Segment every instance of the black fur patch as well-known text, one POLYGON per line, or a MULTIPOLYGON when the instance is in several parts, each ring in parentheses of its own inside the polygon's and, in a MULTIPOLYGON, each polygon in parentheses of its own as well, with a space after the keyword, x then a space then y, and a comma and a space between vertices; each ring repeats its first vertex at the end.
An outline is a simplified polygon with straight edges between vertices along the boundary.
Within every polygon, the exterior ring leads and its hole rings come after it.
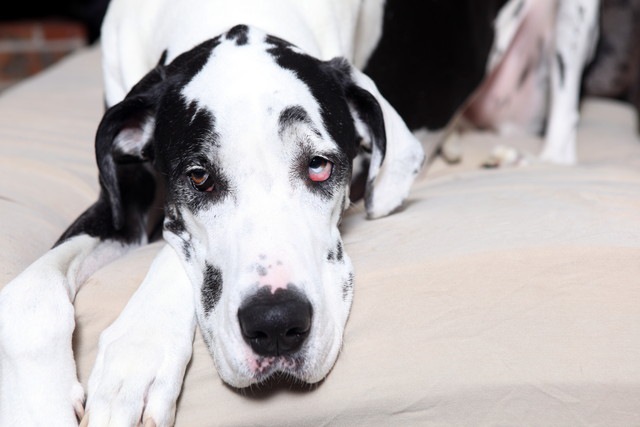
POLYGON ((165 212, 166 214, 163 226, 163 230, 176 236, 182 240, 181 248, 185 258, 188 262, 192 256, 192 251, 191 236, 187 230, 182 216, 175 205, 170 204, 165 207, 165 212))
POLYGON ((297 123, 301 123, 305 124, 310 127, 313 132, 319 137, 321 136, 320 132, 313 126, 313 123, 305 109, 298 105, 285 108, 280 114, 279 119, 279 134, 281 137, 285 130, 291 126, 295 125, 297 123))
POLYGON ((335 71, 330 65, 310 56, 291 49, 291 44, 272 36, 268 36, 266 42, 274 46, 267 51, 272 55, 280 66, 291 71, 307 86, 318 103, 323 121, 324 126, 349 160, 353 159, 357 152, 357 145, 355 128, 347 102, 343 86, 335 71))
POLYGON ((354 277, 353 273, 350 273, 347 280, 343 283, 342 290, 343 296, 343 300, 346 300, 351 293, 352 293, 354 281, 354 277))
POLYGON ((156 180, 150 171, 138 164, 120 165, 116 172, 122 207, 122 224, 119 228, 115 226, 111 201, 105 189, 101 190, 98 200, 74 221, 62 235, 54 246, 61 244, 68 239, 77 235, 84 234, 104 240, 115 240, 125 244, 130 244, 138 242, 147 234, 147 230, 155 229, 162 221, 162 215, 156 217, 159 224, 145 224, 145 220, 152 216, 147 214, 154 203, 156 192, 156 180))
POLYGON ((364 70, 375 82, 381 93, 394 107, 412 130, 426 127, 431 130, 445 128, 453 115, 477 87, 485 76, 487 60, 494 38, 493 24, 495 17, 507 0, 457 0, 425 1, 387 0, 385 4, 382 37, 364 70))
POLYGON ((521 0, 516 6, 515 10, 513 12, 513 17, 516 18, 521 14, 524 9, 524 4, 525 4, 524 0, 521 0))
POLYGON ((268 273, 268 271, 266 267, 262 265, 258 264, 256 266, 256 271, 258 274, 259 275, 263 277, 267 275, 268 273))
POLYGON ((181 235, 186 233, 186 227, 183 219, 180 213, 175 206, 168 206, 165 210, 166 215, 164 223, 164 229, 176 235, 181 235))
POLYGON ((564 85, 565 73, 565 64, 563 56, 559 53, 557 53, 556 56, 556 60, 558 64, 559 74, 560 85, 564 85))
POLYGON ((183 239, 182 244, 182 250, 186 261, 190 261, 192 256, 191 249, 192 251, 192 247, 189 241, 183 239))
POLYGON ((219 136, 216 131, 216 122, 215 117, 211 111, 200 107, 194 102, 187 102, 180 93, 181 87, 169 89, 157 114, 155 137, 158 156, 156 164, 162 172, 169 180, 170 189, 168 202, 174 204, 185 204, 191 212, 196 212, 222 199, 228 195, 229 187, 229 181, 221 168, 211 156, 211 149, 219 145, 219 136), (194 189, 188 177, 188 170, 194 165, 198 165, 210 175, 214 183, 213 192, 202 192, 194 189))
POLYGON ((201 292, 201 301, 204 309, 205 315, 208 315, 215 307, 219 301, 221 296, 223 283, 222 278, 222 272, 217 268, 207 263, 205 267, 204 276, 201 292))
POLYGON ((335 258, 335 254, 333 250, 329 250, 326 257, 327 261, 333 261, 335 258))
POLYGON ((374 180, 372 179, 368 179, 366 184, 365 187, 364 195, 365 205, 368 206, 372 206, 373 204, 373 194, 374 180))
POLYGON ((248 44, 248 35, 249 29, 247 25, 240 24, 235 26, 229 30, 226 34, 226 40, 235 40, 236 45, 240 46, 248 44))
POLYGON ((158 165, 167 161, 159 156, 157 132, 151 140, 141 141, 137 151, 141 156, 133 156, 128 153, 120 153, 113 141, 124 128, 132 129, 143 124, 149 117, 154 117, 165 96, 166 91, 173 87, 184 87, 202 68, 208 59, 212 50, 219 44, 219 37, 207 41, 179 56, 169 64, 165 65, 167 54, 165 49, 157 66, 136 84, 127 95, 123 101, 113 106, 106 111, 96 134, 95 149, 100 174, 99 178, 101 189, 98 200, 78 218, 62 235, 56 245, 78 234, 85 234, 105 240, 111 239, 126 243, 132 243, 138 241, 151 230, 157 230, 162 221, 162 216, 151 211, 155 205, 163 205, 163 200, 158 200, 166 186, 164 181, 165 173, 156 174, 158 165))
POLYGON ((337 242, 335 253, 336 251, 336 260, 340 262, 342 262, 344 257, 342 242, 340 241, 337 242))
POLYGON ((325 156, 334 163, 333 173, 330 179, 322 183, 308 183, 308 164, 316 154, 308 147, 302 147, 302 151, 298 157, 301 161, 292 178, 297 174, 301 179, 305 179, 310 190, 315 192, 325 199, 333 197, 335 190, 351 179, 352 161, 358 152, 362 137, 356 133, 351 107, 355 110, 362 121, 368 127, 375 143, 383 158, 386 144, 384 121, 380 107, 375 99, 370 93, 356 85, 351 78, 351 68, 347 61, 341 58, 324 62, 293 49, 291 44, 272 36, 268 36, 265 41, 273 47, 267 51, 273 55, 278 65, 293 72, 309 89, 319 106, 323 125, 340 150, 335 157, 325 156))
POLYGON ((379 152, 382 160, 386 153, 386 131, 382 112, 378 103, 374 97, 367 91, 355 85, 351 85, 347 87, 346 92, 352 106, 355 110, 361 121, 368 127, 373 139, 373 143, 379 152))

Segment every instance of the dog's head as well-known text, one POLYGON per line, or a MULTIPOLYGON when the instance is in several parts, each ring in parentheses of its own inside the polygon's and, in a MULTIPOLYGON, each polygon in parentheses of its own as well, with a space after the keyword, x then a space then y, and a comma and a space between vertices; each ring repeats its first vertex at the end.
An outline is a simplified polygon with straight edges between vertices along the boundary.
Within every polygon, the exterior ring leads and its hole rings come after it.
POLYGON ((245 26, 239 26, 182 54, 168 64, 162 62, 132 89, 124 100, 107 111, 98 131, 96 143, 103 190, 108 193, 116 228, 123 226, 123 203, 117 179, 118 163, 135 160, 152 162, 166 182, 164 236, 180 256, 196 290, 196 306, 200 328, 222 378, 232 386, 243 387, 259 381, 276 372, 284 372, 307 382, 318 382, 329 372, 338 354, 352 299, 354 275, 337 227, 348 204, 353 160, 360 153, 369 154, 366 199, 369 216, 385 215, 402 202, 422 160, 422 151, 398 117, 384 112, 372 83, 341 59, 324 62, 305 54, 293 45, 245 26), (393 151, 387 148, 388 136, 404 138, 393 151), (381 167, 387 150, 390 165, 387 175, 381 167))

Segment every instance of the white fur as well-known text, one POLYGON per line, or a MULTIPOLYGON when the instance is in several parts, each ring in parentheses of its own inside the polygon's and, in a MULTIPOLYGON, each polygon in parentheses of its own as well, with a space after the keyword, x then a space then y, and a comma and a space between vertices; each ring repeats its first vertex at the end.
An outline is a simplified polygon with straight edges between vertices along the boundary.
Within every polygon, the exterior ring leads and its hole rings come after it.
POLYGON ((134 425, 140 420, 153 420, 157 427, 171 426, 174 422, 176 401, 179 395, 186 366, 191 357, 195 324, 193 292, 191 283, 185 273, 179 258, 171 247, 165 246, 155 259, 145 279, 116 321, 103 332, 100 338, 98 353, 88 385, 87 415, 91 425, 134 425))
MULTIPOLYGON (((116 0, 111 3, 103 24, 102 44, 104 51, 104 68, 107 103, 111 105, 121 100, 129 89, 156 64, 165 48, 169 51, 169 60, 207 39, 215 36, 240 23, 256 27, 295 44, 305 52, 320 59, 328 60, 336 56, 343 56, 350 60, 354 59, 356 37, 361 4, 361 0, 327 0, 309 1, 287 0, 235 0, 231 1, 219 0, 116 0)), ((359 50, 359 56, 368 56, 369 52, 359 50)), ((374 14, 373 19, 382 19, 374 14)), ((374 45, 370 45, 368 49, 373 50, 374 45)))
POLYGON ((78 381, 71 346, 72 335, 75 324, 72 303, 79 286, 93 271, 122 254, 125 248, 118 244, 101 242, 97 239, 86 236, 77 236, 49 251, 3 288, 0 294, 0 426, 25 425, 40 425, 44 426, 71 425, 76 424, 76 414, 81 415, 83 410, 84 393, 78 381))
POLYGON ((593 56, 598 35, 599 0, 559 0, 555 37, 555 50, 557 55, 561 55, 564 61, 564 69, 563 73, 558 62, 554 57, 551 69, 551 85, 549 109, 545 144, 540 157, 544 160, 564 164, 574 164, 576 160, 576 131, 579 118, 579 94, 582 76, 585 65, 593 56))
MULTIPOLYGON (((502 60, 507 51, 511 45, 516 34, 528 12, 533 0, 509 0, 500 10, 494 22, 494 26, 495 38, 489 56, 487 63, 487 74, 491 73, 502 60)), ((550 0, 541 0, 545 2, 550 0)))

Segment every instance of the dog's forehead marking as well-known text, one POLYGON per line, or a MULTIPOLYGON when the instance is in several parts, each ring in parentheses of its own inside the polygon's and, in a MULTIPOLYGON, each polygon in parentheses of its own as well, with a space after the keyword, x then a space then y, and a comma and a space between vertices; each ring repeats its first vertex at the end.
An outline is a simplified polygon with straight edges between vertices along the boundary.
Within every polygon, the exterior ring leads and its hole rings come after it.
POLYGON ((267 51, 273 46, 266 42, 267 36, 252 29, 230 38, 224 37, 211 53, 208 60, 199 71, 180 92, 185 104, 198 107, 192 109, 192 114, 207 110, 215 121, 215 135, 219 141, 223 141, 216 150, 216 156, 223 165, 238 164, 238 159, 244 159, 239 168, 263 168, 266 164, 275 162, 271 167, 285 166, 281 161, 291 157, 296 144, 282 147, 282 140, 298 143, 312 136, 317 150, 334 151, 339 148, 324 124, 320 105, 308 85, 298 77, 296 73, 278 64, 274 56, 267 51), (283 130, 288 126, 302 129, 302 133, 298 131, 284 138, 283 130), (246 43, 238 43, 238 37, 247 38, 246 43))
POLYGON ((351 78, 350 65, 342 58, 337 58, 327 63, 323 63, 317 59, 305 54, 285 41, 270 36, 266 38, 271 45, 269 52, 275 59, 279 66, 292 71, 309 89, 319 105, 321 121, 331 137, 347 155, 352 160, 356 154, 356 132, 349 107, 345 100, 345 87, 351 78))
POLYGON ((268 51, 271 46, 265 42, 267 36, 254 29, 239 32, 235 26, 213 50, 207 61, 184 88, 181 93, 188 102, 193 101, 204 107, 213 108, 217 113, 218 107, 243 107, 250 103, 258 102, 263 109, 271 109, 279 112, 286 106, 300 104, 309 112, 320 108, 307 85, 297 77, 295 73, 277 64, 273 56, 268 51))
POLYGON ((228 31, 225 37, 229 40, 234 40, 239 47, 248 43, 249 26, 244 25, 240 24, 235 26, 228 31))
POLYGON ((293 126, 301 124, 306 125, 318 138, 322 137, 321 132, 316 128, 305 109, 299 105, 293 105, 288 107, 287 107, 281 111, 278 122, 279 126, 278 134, 282 137, 285 132, 293 126))
MULTIPOLYGON (((249 217, 263 229, 269 218, 281 218, 302 208, 310 210, 303 216, 320 217, 331 211, 331 192, 348 182, 347 175, 350 169, 342 163, 330 189, 328 185, 319 189, 305 181, 307 174, 305 158, 317 155, 338 155, 337 164, 348 158, 325 126, 321 104, 306 80, 300 78, 299 73, 279 64, 269 37, 254 30, 240 27, 220 36, 218 41, 210 50, 206 59, 189 78, 185 85, 174 86, 172 96, 167 102, 183 107, 168 111, 162 116, 166 132, 161 139, 163 143, 181 151, 177 156, 181 165, 176 167, 174 200, 180 205, 192 228, 224 222, 224 229, 246 230, 243 222, 249 217), (194 168, 205 168, 215 180, 224 179, 219 187, 227 189, 224 197, 212 197, 195 192, 185 182, 185 174, 194 168), (238 206, 242 206, 242 215, 238 215, 238 206), (178 125, 180 132, 173 130, 178 125)), ((305 71, 305 76, 329 77, 318 60, 303 60, 302 67, 316 67, 305 71)), ((282 286, 286 280, 277 280, 264 285, 282 286)), ((296 57, 304 55, 283 44, 277 49, 292 49, 296 57)), ((258 244, 269 250, 269 244, 260 240, 258 244)))

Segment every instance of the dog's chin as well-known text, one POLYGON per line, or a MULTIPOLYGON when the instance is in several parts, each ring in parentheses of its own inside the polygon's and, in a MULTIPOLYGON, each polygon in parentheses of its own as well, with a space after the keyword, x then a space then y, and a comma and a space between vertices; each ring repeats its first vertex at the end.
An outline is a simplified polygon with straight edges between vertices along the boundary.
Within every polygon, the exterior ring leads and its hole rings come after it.
POLYGON ((292 357, 259 357, 254 362, 248 363, 237 370, 233 370, 221 369, 217 361, 218 373, 223 382, 234 388, 241 389, 267 382, 274 378, 284 378, 289 382, 301 384, 314 384, 324 379, 331 369, 332 365, 325 369, 320 370, 312 369, 308 369, 303 359, 292 357))
POLYGON ((321 361, 311 360, 303 354, 291 356, 257 356, 252 353, 246 357, 239 359, 231 359, 227 355, 209 348, 214 360, 219 376, 225 383, 234 388, 240 389, 266 382, 275 377, 282 377, 293 383, 306 384, 312 384, 322 381, 328 374, 334 365, 338 354, 330 354, 321 361))

